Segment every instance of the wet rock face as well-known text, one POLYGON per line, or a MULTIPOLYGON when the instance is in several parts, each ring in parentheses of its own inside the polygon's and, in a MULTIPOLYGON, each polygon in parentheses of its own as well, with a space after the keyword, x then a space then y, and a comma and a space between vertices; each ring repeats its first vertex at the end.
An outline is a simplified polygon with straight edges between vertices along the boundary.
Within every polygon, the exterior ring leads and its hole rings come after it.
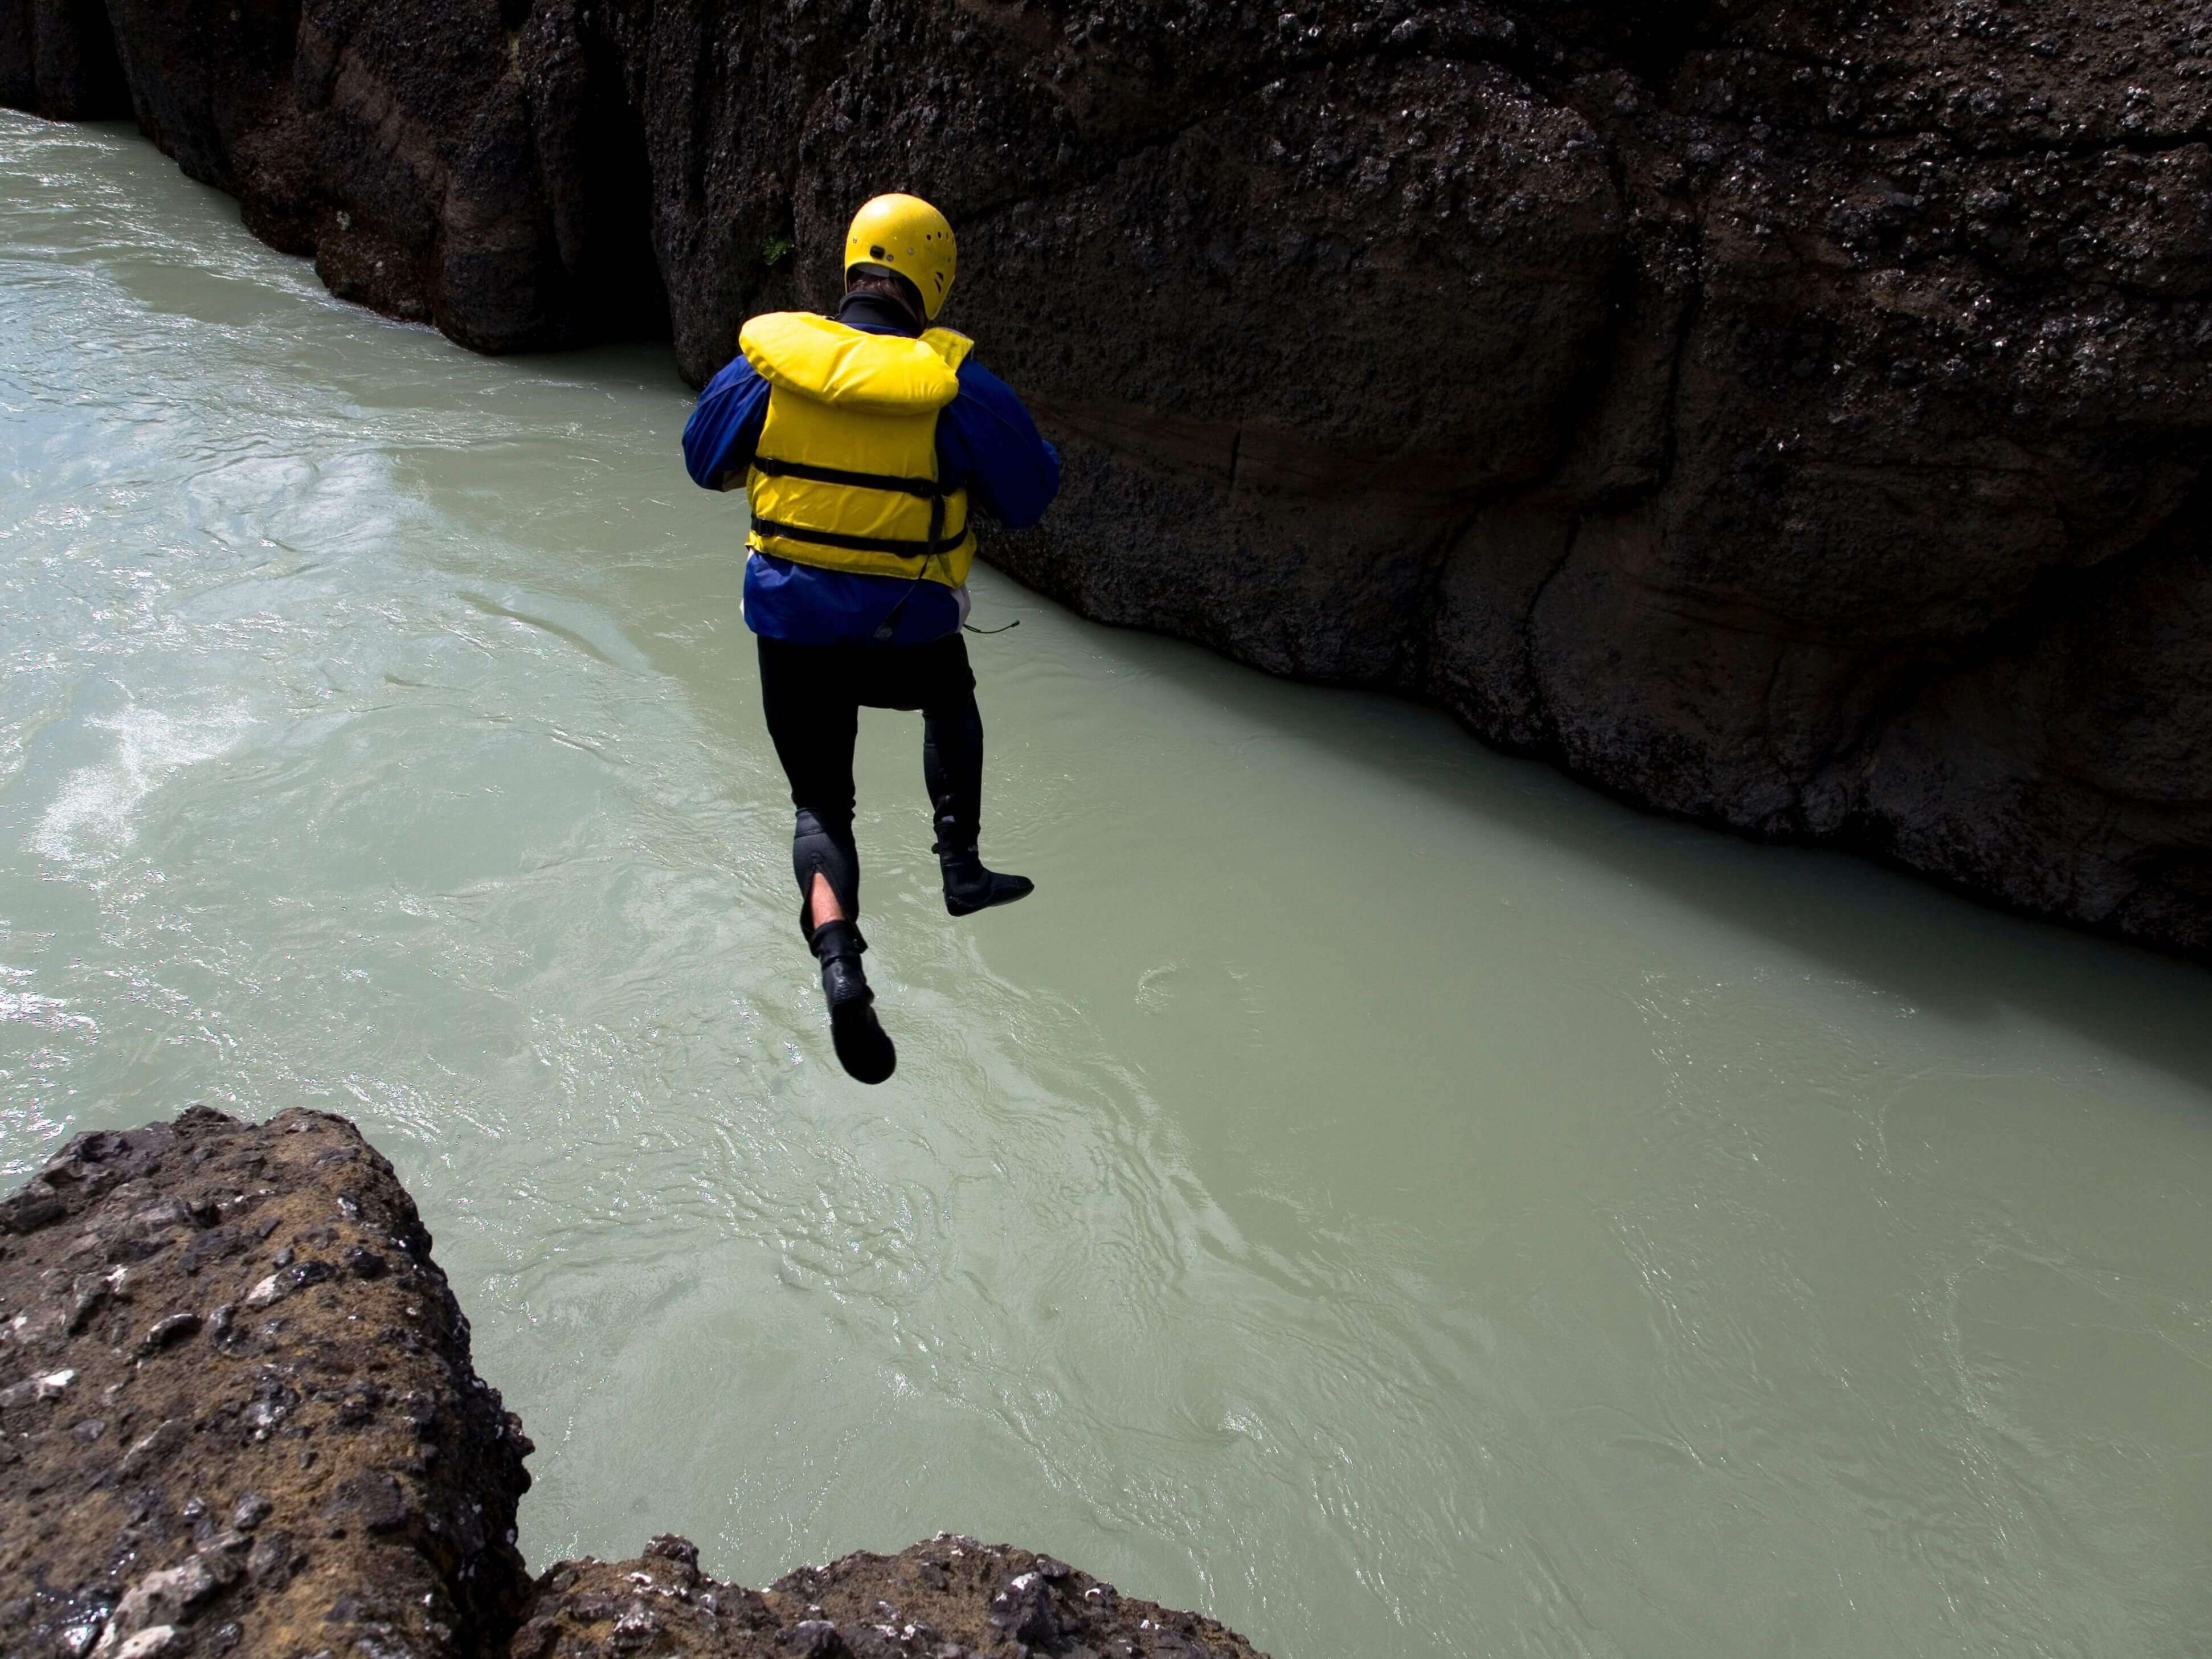
MULTIPOLYGON (((2212 644, 2192 622, 2212 606, 2212 22, 2179 0, 1631 4, 1328 0, 1285 8, 1208 0, 729 0, 686 7, 495 0, 109 0, 138 118, 191 171, 239 194, 260 234, 313 257, 334 289, 494 351, 665 330, 695 381, 726 361, 750 312, 830 299, 843 222, 858 199, 890 186, 931 194, 961 228, 964 272, 952 318, 1032 399, 1067 459, 1064 501, 1043 529, 988 544, 997 563, 1095 617, 1195 638, 1272 672, 1403 690, 1642 803, 1759 836, 1856 845, 2005 902, 2172 947, 2212 954, 2212 644)), ((50 15, 97 19, 83 0, 0 0, 0 96, 23 102, 25 52, 50 15)))
POLYGON ((640 1559, 611 1565, 594 1560, 561 1563, 541 1577, 531 1618, 514 1639, 509 1659, 600 1659, 629 1654, 681 1656, 681 1659, 1014 1659, 1049 1654, 1061 1659, 1263 1659, 1243 1638, 1212 1620, 1134 1600, 1050 1557, 943 1534, 891 1558, 864 1553, 788 1574, 763 1593, 719 1583, 698 1572, 696 1547, 678 1537, 656 1539, 640 1559))
POLYGON ((0 1651, 27 1659, 144 1659, 155 1654, 471 1656, 514 1629, 529 1584, 512 1541, 529 1441, 470 1366, 468 1328, 430 1254, 430 1237, 389 1166, 345 1120, 297 1110, 255 1127, 195 1108, 172 1124, 77 1137, 43 1174, 0 1204, 0 1651))
POLYGON ((119 118, 130 114, 129 95, 102 0, 0 0, 0 105, 26 110, 55 119, 88 120, 119 118))

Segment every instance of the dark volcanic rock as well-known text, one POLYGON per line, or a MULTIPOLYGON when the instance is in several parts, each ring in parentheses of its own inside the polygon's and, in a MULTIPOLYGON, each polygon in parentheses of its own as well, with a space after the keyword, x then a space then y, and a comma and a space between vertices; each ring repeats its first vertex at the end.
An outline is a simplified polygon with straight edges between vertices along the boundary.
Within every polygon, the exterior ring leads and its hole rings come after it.
POLYGON ((530 1620, 514 1638, 510 1659, 570 1659, 646 1653, 702 1659, 1016 1659, 1025 1653, 1110 1659, 1262 1659, 1244 1639, 1212 1620, 1118 1595, 1115 1589, 1048 1557, 948 1534, 890 1557, 858 1553, 820 1568, 801 1568, 761 1593, 719 1583, 698 1573, 696 1549, 682 1538, 656 1539, 640 1559, 611 1565, 594 1560, 560 1563, 541 1578, 530 1620))
MULTIPOLYGON (((239 193, 258 232, 313 257, 333 289, 495 351, 665 329, 694 381, 725 361, 749 312, 829 299, 845 216, 876 189, 912 187, 938 198, 962 229, 964 272, 953 319, 1033 400, 1066 452, 1067 492, 1046 528, 988 544, 1002 567, 1096 617, 1198 639, 1274 672, 1408 691, 1633 800, 1758 836, 1856 845, 2002 902, 2174 948, 2212 953, 2212 21, 2174 0, 1461 3, 1459 0, 1327 0, 1285 8, 1206 0, 738 0, 679 8, 627 0, 110 0, 139 119, 193 173, 239 193)), ((52 14, 90 28, 83 0, 0 0, 0 96, 35 103, 22 64, 52 14)))
POLYGON ((0 104, 58 119, 89 120, 122 117, 131 112, 130 100, 107 15, 100 0, 0 0, 0 104))
POLYGON ((255 1127, 195 1107, 171 1124, 77 1137, 41 1176, 0 1203, 0 1652, 14 1659, 144 1659, 191 1654, 253 1659, 654 1659, 660 1656, 932 1659, 1052 1654, 1075 1659, 1261 1659, 1246 1642, 1209 1620, 1129 1600, 1048 1557, 945 1535, 890 1558, 857 1554, 754 1592, 705 1577, 687 1540, 659 1537, 634 1562, 561 1562, 532 1585, 512 1540, 532 1443, 470 1364, 469 1328, 430 1253, 430 1237, 390 1167, 344 1119, 296 1109, 255 1127), (331 1265, 371 1248, 383 1267, 368 1275, 331 1265))
POLYGON ((40 1178, 0 1206, 0 1645, 9 1656, 139 1659, 158 1653, 474 1655, 514 1630, 529 1584, 512 1541, 529 1442, 471 1366, 467 1326, 430 1254, 430 1237, 389 1166, 344 1119, 292 1110, 258 1127, 195 1108, 170 1125, 77 1137, 40 1178), (359 1244, 372 1244, 394 1265, 374 1283, 336 1275, 328 1264, 359 1244))

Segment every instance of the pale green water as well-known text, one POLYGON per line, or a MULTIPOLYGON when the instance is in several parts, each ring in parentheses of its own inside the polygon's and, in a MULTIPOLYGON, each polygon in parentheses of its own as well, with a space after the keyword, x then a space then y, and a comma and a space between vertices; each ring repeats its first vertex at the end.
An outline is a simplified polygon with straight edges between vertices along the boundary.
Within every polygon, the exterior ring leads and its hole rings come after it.
POLYGON ((1094 629, 988 575, 980 612, 1025 626, 975 647, 994 750, 986 848, 1042 884, 1030 903, 957 925, 936 903, 914 723, 879 715, 864 733, 863 823, 875 975, 902 1053, 895 1084, 868 1092, 837 1073, 793 919, 782 785, 759 724, 732 505, 690 487, 675 448, 690 400, 659 350, 495 363, 341 306, 131 135, 0 121, 0 1170, 18 1176, 68 1133, 209 1103, 252 1115, 307 1102, 355 1115, 415 1189, 477 1334, 477 1358, 540 1443, 522 1542, 533 1560, 688 1532, 718 1572, 756 1583, 799 1561, 954 1528, 1053 1549, 1140 1594, 1215 1611, 1285 1659, 1345 1655, 2185 1655, 2212 1644, 2212 975, 1987 913, 1847 860, 1759 849, 1631 814, 1404 706, 1268 683, 1182 646, 1094 629))

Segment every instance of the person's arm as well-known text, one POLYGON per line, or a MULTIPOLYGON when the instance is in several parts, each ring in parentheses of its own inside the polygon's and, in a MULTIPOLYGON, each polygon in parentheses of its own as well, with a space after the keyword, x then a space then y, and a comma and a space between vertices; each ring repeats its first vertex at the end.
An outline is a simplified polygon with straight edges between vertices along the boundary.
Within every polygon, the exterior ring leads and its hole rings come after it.
POLYGON ((765 421, 769 387, 741 354, 709 381, 688 422, 683 440, 686 466, 693 481, 704 489, 720 490, 741 487, 765 421))
POLYGON ((1057 450, 1039 434, 1026 409, 1009 386, 970 358, 958 368, 960 392, 939 421, 940 476, 964 482, 974 507, 1010 528, 1024 529, 1037 523, 1059 491, 1060 471, 1057 450))

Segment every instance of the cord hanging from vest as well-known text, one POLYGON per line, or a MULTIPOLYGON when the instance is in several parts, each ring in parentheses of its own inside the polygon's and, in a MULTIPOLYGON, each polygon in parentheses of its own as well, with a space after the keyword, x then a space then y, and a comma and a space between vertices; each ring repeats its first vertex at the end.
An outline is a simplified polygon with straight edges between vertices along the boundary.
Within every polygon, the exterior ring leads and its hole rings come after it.
POLYGON ((981 636, 991 636, 1010 631, 1020 625, 1020 619, 1016 619, 999 628, 986 629, 963 623, 963 631, 981 636))
POLYGON ((927 578, 930 561, 939 556, 946 507, 946 498, 940 488, 933 488, 927 550, 923 556, 920 573, 892 606, 873 637, 878 644, 888 644, 895 638, 897 624, 907 602, 927 578))

